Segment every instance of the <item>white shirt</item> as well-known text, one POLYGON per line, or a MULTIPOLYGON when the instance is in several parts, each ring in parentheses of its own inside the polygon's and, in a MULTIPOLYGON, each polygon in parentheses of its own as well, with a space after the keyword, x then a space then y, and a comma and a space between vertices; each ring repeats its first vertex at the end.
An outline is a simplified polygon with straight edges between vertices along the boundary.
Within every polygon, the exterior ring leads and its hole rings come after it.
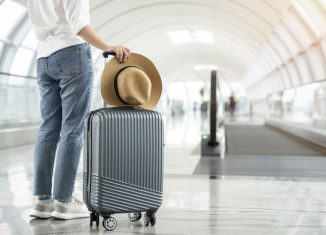
POLYGON ((28 10, 33 29, 39 41, 39 45, 38 49, 37 58, 46 57, 59 50, 67 47, 83 43, 84 41, 77 35, 83 27, 90 24, 89 9, 89 4, 88 0, 28 0, 28 10))

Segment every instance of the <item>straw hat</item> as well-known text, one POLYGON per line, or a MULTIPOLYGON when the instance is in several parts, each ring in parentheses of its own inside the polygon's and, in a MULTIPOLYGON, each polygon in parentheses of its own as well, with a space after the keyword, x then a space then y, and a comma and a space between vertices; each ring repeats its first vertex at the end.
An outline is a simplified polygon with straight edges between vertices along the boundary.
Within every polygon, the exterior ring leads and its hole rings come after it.
POLYGON ((105 103, 111 106, 132 105, 137 105, 147 109, 155 109, 156 106, 160 98, 162 91, 162 82, 159 73, 153 63, 147 58, 139 54, 132 53, 126 63, 119 64, 116 58, 111 59, 106 65, 102 74, 101 85, 101 91, 102 97, 105 103))

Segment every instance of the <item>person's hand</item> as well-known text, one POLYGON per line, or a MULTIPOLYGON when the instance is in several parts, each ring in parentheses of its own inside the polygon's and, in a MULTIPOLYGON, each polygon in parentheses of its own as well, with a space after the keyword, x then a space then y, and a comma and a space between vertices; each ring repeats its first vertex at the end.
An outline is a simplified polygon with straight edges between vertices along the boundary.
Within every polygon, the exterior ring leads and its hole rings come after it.
POLYGON ((112 51, 111 50, 115 52, 116 56, 117 59, 119 63, 125 63, 130 56, 131 54, 131 52, 129 48, 119 45, 115 46, 110 46, 108 49, 108 51, 112 51))

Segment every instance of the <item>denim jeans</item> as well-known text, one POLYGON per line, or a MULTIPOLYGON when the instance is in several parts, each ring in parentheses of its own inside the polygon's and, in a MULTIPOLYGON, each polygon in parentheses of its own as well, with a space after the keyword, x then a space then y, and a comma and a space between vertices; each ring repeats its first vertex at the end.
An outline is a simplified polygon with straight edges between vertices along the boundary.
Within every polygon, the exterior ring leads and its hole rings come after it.
POLYGON ((90 108, 90 104, 93 75, 93 69, 90 48, 88 44, 84 43, 59 50, 48 57, 41 58, 37 60, 37 74, 40 91, 41 100, 40 104, 42 123, 39 130, 35 147, 34 164, 34 195, 53 195, 53 198, 59 200, 67 200, 71 199, 74 189, 74 184, 83 142, 83 132, 84 120, 90 108), (52 189, 52 180, 54 174, 53 185, 52 189))

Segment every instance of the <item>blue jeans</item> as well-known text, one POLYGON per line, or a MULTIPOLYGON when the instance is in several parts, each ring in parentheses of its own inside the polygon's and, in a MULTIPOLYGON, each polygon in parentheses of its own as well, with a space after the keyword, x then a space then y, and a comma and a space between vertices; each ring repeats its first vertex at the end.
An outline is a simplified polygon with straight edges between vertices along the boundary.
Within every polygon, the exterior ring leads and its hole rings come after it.
POLYGON ((84 120, 90 109, 90 104, 93 75, 93 69, 90 48, 88 44, 84 43, 59 50, 48 57, 41 58, 37 60, 37 75, 41 98, 40 108, 41 108, 42 123, 39 130, 35 147, 34 164, 34 195, 53 195, 53 198, 59 200, 67 200, 71 199, 74 188, 74 184, 83 142, 83 132, 84 120), (53 187, 52 189, 52 180, 54 174, 53 187))

